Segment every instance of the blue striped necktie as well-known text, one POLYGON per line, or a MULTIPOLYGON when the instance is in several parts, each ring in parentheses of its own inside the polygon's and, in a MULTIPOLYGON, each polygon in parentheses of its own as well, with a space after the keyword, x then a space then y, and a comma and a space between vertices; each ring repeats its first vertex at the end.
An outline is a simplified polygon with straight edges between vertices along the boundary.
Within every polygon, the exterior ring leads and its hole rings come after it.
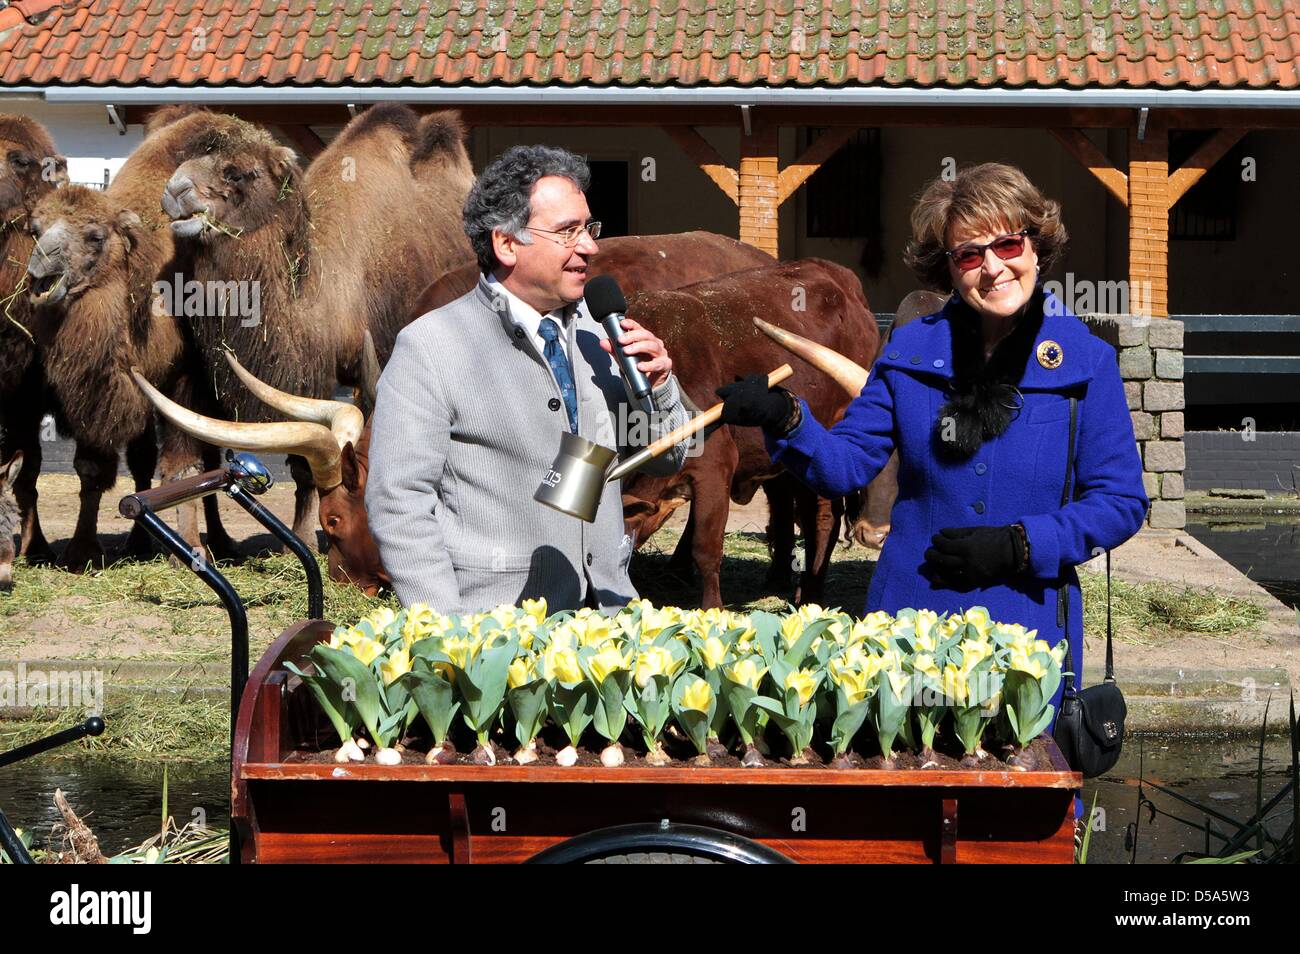
POLYGON ((576 390, 569 361, 566 354, 558 340, 560 329, 556 322, 547 316, 540 321, 539 332, 545 342, 544 355, 553 372, 556 382, 560 389, 566 406, 571 432, 577 433, 577 415, 576 390))

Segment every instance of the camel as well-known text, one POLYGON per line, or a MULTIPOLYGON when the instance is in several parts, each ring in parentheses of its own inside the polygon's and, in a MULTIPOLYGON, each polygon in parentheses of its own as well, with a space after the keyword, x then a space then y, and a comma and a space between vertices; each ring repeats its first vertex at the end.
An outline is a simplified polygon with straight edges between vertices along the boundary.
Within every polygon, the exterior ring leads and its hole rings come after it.
MULTIPOLYGON (((336 382, 358 387, 365 373, 365 332, 387 350, 410 316, 409 307, 429 279, 472 255, 461 227, 461 209, 474 177, 459 116, 452 111, 419 116, 407 106, 386 102, 359 114, 304 172, 292 151, 252 124, 211 140, 207 153, 182 163, 167 183, 161 202, 179 246, 190 254, 194 276, 205 289, 218 285, 257 301, 257 315, 241 313, 188 322, 217 395, 222 417, 242 421, 265 421, 266 408, 236 381, 221 354, 228 347, 255 376, 279 390, 318 399, 328 398, 336 382)), ((289 459, 297 488, 293 528, 299 537, 314 544, 314 492, 310 467, 296 454, 289 459)))
MULTIPOLYGON (((137 491, 149 487, 159 460, 152 408, 127 376, 135 364, 177 401, 206 405, 202 369, 175 318, 167 312, 173 295, 156 295, 155 284, 183 283, 188 266, 176 254, 167 220, 157 200, 170 174, 214 133, 239 121, 232 117, 189 106, 162 109, 151 116, 143 142, 134 150, 105 192, 72 186, 47 197, 34 209, 32 231, 38 237, 28 265, 32 302, 43 307, 35 328, 45 375, 61 409, 61 422, 78 441, 76 469, 81 479, 81 507, 76 531, 63 560, 75 570, 104 557, 97 538, 97 513, 102 494, 115 484, 119 448, 124 446, 137 491)), ((219 464, 218 448, 202 445, 164 421, 162 429, 161 479, 171 481, 219 464)), ((235 550, 221 523, 216 499, 206 498, 203 504, 207 520, 209 557, 226 557, 235 550)), ((182 505, 178 529, 195 553, 199 552, 198 504, 182 505)), ((126 551, 139 557, 152 554, 152 542, 140 528, 133 528, 126 551)))
POLYGON ((23 115, 0 115, 0 317, 0 432, 0 459, 10 459, 15 452, 22 449, 26 463, 10 485, 19 511, 20 544, 19 553, 31 562, 49 562, 54 555, 40 527, 37 506, 37 484, 42 458, 40 423, 49 407, 30 329, 32 309, 26 299, 24 267, 33 246, 26 221, 31 208, 43 196, 67 182, 66 160, 58 154, 51 136, 41 124, 23 115))

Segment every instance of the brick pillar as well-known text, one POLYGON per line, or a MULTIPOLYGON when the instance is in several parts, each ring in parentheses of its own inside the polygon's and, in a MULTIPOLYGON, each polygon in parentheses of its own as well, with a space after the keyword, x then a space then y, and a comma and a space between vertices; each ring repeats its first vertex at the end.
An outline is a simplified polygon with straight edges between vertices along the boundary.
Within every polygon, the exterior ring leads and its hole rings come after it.
POLYGON ((778 127, 764 123, 755 116, 749 136, 742 132, 738 189, 738 201, 740 222, 739 239, 761 249, 779 258, 778 237, 778 127))
POLYGON ((1145 302, 1153 318, 1168 317, 1168 132, 1154 119, 1146 127, 1144 140, 1138 140, 1136 129, 1130 129, 1128 185, 1129 195, 1129 263, 1130 300, 1145 302))

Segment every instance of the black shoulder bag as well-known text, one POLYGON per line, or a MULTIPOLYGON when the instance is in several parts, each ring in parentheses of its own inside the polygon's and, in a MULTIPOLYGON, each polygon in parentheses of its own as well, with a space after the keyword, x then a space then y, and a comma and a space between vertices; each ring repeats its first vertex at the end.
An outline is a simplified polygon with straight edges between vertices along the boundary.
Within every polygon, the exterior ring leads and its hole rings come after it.
MULTIPOLYGON (((1075 674, 1068 631, 1069 586, 1063 586, 1058 592, 1058 620, 1066 637, 1065 671, 1061 707, 1054 730, 1054 738, 1071 768, 1082 773, 1085 778, 1093 778, 1111 769, 1119 758, 1123 743, 1126 703, 1114 676, 1110 580, 1110 550, 1106 554, 1107 588, 1107 637, 1105 679, 1097 685, 1076 692, 1076 680, 1082 682, 1082 673, 1075 674)), ((1062 497, 1062 508, 1071 500, 1077 424, 1077 398, 1071 396, 1066 479, 1062 497)))

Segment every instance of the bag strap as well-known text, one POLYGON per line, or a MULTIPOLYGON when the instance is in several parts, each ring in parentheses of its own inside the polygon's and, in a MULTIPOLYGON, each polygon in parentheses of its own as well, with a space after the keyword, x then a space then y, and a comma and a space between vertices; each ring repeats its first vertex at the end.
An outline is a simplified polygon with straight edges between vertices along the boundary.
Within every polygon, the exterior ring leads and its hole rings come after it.
MULTIPOLYGON (((1068 626, 1069 591, 1067 585, 1058 589, 1057 620, 1066 639, 1065 672, 1062 699, 1073 699, 1076 695, 1072 656, 1070 649, 1068 626)), ((1067 450, 1067 464, 1064 485, 1061 498, 1062 509, 1069 503, 1072 491, 1077 424, 1077 397, 1071 396, 1069 400, 1069 432, 1067 450)))

